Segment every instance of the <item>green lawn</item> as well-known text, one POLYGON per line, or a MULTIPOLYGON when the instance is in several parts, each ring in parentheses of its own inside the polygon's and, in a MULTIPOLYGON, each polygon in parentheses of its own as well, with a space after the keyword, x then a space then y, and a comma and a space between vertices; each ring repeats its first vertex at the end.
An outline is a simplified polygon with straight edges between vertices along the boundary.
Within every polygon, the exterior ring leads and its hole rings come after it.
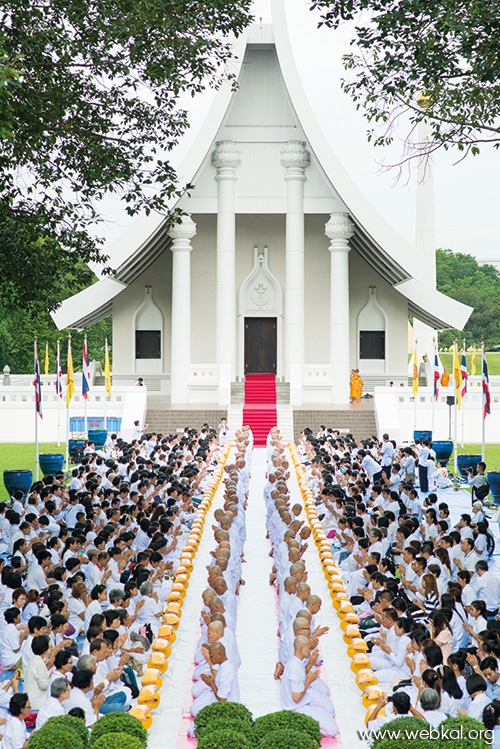
MULTIPOLYGON (((0 443, 0 469, 3 480, 3 470, 29 469, 35 471, 35 445, 32 443, 0 443)), ((40 443, 39 448, 39 453, 61 453, 65 454, 65 444, 63 441, 59 448, 56 443, 40 443)), ((8 495, 6 491, 2 480, 0 480, 0 501, 8 499, 8 495)))
MULTIPOLYGON (((486 444, 486 458, 487 470, 500 470, 500 444, 495 443, 486 444)), ((466 452, 470 454, 481 454, 481 444, 465 444, 463 450, 459 444, 458 449, 459 454, 466 452)), ((452 466, 452 460, 448 466, 452 466)))
MULTIPOLYGON (((490 375, 500 375, 500 352, 492 353, 488 351, 486 355, 487 359, 488 369, 490 375)), ((438 352, 444 368, 451 374, 453 370, 453 352, 438 352)), ((476 376, 481 376, 481 354, 480 350, 476 350, 476 376)), ((472 353, 466 353, 467 369, 470 374, 471 366, 472 353)), ((410 362, 413 353, 408 353, 408 362, 410 362)), ((461 360, 461 354, 459 351, 459 357, 461 360)))

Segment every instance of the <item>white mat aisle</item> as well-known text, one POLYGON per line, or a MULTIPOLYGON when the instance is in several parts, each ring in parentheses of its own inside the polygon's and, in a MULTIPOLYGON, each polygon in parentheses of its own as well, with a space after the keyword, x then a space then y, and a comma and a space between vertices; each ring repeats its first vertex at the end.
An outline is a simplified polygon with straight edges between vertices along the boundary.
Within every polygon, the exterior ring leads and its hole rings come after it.
MULTIPOLYGON (((340 627, 340 621, 333 606, 329 590, 322 568, 317 548, 311 535, 304 558, 308 573, 308 580, 312 594, 319 595, 322 600, 322 609, 316 617, 317 624, 329 627, 329 632, 320 639, 320 649, 336 712, 336 720, 339 728, 343 749, 361 749, 365 744, 358 736, 357 731, 364 730, 364 719, 366 711, 362 704, 361 693, 355 682, 355 676, 350 667, 351 661, 347 653, 347 647, 343 640, 343 633, 340 627)), ((290 456, 291 475, 289 483, 292 505, 296 502, 304 503, 290 456)), ((305 512, 299 518, 307 523, 305 512)))
POLYGON ((276 600, 274 587, 267 584, 272 565, 272 559, 268 556, 271 546, 266 538, 265 517, 265 507, 263 497, 266 467, 266 448, 255 448, 253 452, 248 506, 246 519, 247 529, 247 539, 244 550, 244 555, 247 563, 243 565, 243 577, 246 584, 240 588, 237 628, 237 640, 242 662, 239 672, 239 680, 242 702, 257 717, 280 709, 279 682, 275 681, 273 675, 278 655, 276 600))
MULTIPOLYGON (((163 685, 160 691, 161 701, 159 707, 152 712, 153 723, 148 733, 148 749, 171 749, 176 746, 185 699, 186 687, 192 663, 195 646, 199 633, 199 620, 202 603, 202 592, 207 586, 207 566, 211 560, 210 553, 214 547, 214 540, 212 528, 214 511, 223 504, 224 485, 221 481, 205 523, 203 535, 195 559, 189 587, 185 598, 181 620, 177 632, 177 638, 172 648, 172 653, 168 661, 168 670, 163 676, 163 685)), ((231 454, 227 461, 231 462, 231 454)))

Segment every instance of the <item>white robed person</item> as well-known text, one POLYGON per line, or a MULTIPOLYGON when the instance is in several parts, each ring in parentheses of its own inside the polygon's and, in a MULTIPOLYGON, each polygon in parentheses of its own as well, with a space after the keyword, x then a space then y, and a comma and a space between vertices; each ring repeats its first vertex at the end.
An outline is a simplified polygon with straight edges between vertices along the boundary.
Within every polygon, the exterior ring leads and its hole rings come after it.
POLYGON ((329 699, 329 704, 323 699, 321 707, 314 698, 312 686, 320 677, 320 672, 312 669, 318 655, 317 651, 311 652, 309 637, 297 636, 294 642, 294 654, 287 662, 282 676, 280 694, 282 709, 301 713, 309 716, 318 721, 322 736, 334 736, 339 732, 334 716, 335 712, 333 704, 329 699))
MULTIPOLYGON (((190 710, 191 714, 194 718, 203 707, 217 702, 240 702, 240 693, 236 669, 232 663, 227 659, 225 647, 219 640, 203 647, 203 653, 210 667, 210 672, 201 676, 208 689, 192 703, 190 710)), ((191 729, 188 735, 192 735, 191 729)))
POLYGON ((51 717, 61 716, 65 714, 65 710, 62 703, 69 699, 71 686, 69 681, 63 677, 59 677, 54 680, 50 686, 50 696, 43 702, 37 715, 36 724, 36 730, 40 729, 51 717))

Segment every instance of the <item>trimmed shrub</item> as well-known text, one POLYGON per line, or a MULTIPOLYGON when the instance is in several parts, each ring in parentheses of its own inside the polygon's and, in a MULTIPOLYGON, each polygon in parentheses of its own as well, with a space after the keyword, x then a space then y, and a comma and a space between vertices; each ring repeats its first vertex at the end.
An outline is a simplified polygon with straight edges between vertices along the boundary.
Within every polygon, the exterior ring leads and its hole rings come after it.
POLYGON ((107 733, 102 736, 92 745, 93 749, 143 749, 144 745, 141 739, 124 732, 114 732, 112 733, 107 733))
POLYGON ((231 730, 222 730, 209 733, 201 738, 198 742, 197 749, 252 749, 254 746, 244 734, 231 730))
MULTIPOLYGON (((402 718, 396 718, 380 728, 377 733, 377 737, 373 740, 371 745, 372 749, 409 749, 436 749, 439 744, 435 738, 429 739, 431 725, 420 719, 412 717, 404 717, 402 718), (399 734, 399 738, 393 738, 399 734)), ((453 749, 455 749, 455 745, 453 742, 453 749)))
POLYGON ((200 739, 210 733, 223 730, 228 730, 235 731, 242 734, 252 740, 254 735, 253 725, 247 721, 235 718, 215 718, 206 725, 195 729, 195 734, 197 739, 200 739))
POLYGON ((292 749, 315 749, 317 745, 316 741, 307 734, 302 732, 283 729, 282 730, 272 731, 267 733, 258 745, 259 749, 292 749))
POLYGON ((226 720, 231 719, 241 720, 253 725, 253 717, 250 711, 244 705, 233 702, 218 702, 202 708, 195 719, 196 730, 206 726, 211 722, 216 719, 226 720))
POLYGON ((147 746, 147 731, 138 719, 126 713, 112 712, 100 718, 94 725, 91 730, 90 742, 93 747, 97 740, 106 734, 113 733, 126 733, 141 740, 143 748, 147 746))
POLYGON ((30 739, 30 749, 85 749, 86 745, 80 735, 73 730, 60 725, 50 727, 45 725, 39 730, 34 732, 30 739))
POLYGON ((307 734, 314 742, 313 746, 320 747, 322 739, 318 721, 308 716, 292 711, 283 710, 260 717, 255 721, 254 732, 255 739, 257 744, 269 733, 281 730, 289 730, 307 734))
POLYGON ((62 727, 78 735, 83 741, 85 746, 88 744, 89 732, 85 724, 85 721, 70 715, 62 715, 60 716, 56 716, 49 719, 40 730, 43 731, 56 727, 62 727))
POLYGON ((463 716, 459 716, 452 718, 448 718, 438 727, 442 737, 434 741, 434 745, 435 749, 448 749, 452 747, 456 749, 491 749, 491 742, 485 740, 485 728, 484 724, 472 718, 463 716))

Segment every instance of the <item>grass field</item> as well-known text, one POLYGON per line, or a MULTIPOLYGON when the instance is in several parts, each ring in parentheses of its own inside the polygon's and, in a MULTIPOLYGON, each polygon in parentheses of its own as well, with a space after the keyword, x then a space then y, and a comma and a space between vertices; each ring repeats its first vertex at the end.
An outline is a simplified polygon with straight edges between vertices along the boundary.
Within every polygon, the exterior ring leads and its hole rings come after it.
MULTIPOLYGON (((0 470, 3 474, 3 470, 30 469, 34 471, 35 467, 35 448, 33 443, 0 443, 0 470)), ((489 470, 500 470, 500 444, 491 443, 486 445, 486 462, 489 470)), ((65 453, 65 445, 63 442, 59 448, 56 443, 42 443, 39 445, 40 453, 65 453)), ((481 445, 475 444, 465 444, 463 450, 459 445, 458 450, 459 454, 464 453, 481 454, 481 445)), ((0 501, 8 500, 8 495, 3 484, 3 479, 0 482, 0 501)), ((449 465, 452 470, 452 460, 449 465)))
MULTIPOLYGON (((3 478, 3 470, 29 469, 35 471, 35 447, 33 443, 0 443, 0 469, 3 478)), ((39 453, 65 453, 65 443, 61 443, 59 448, 56 443, 40 443, 39 448, 39 453)), ((0 501, 8 499, 8 495, 6 491, 2 479, 0 482, 0 501)))
MULTIPOLYGON (((500 375, 500 353, 486 353, 489 375, 500 375)), ((441 360, 444 368, 451 373, 453 369, 453 356, 452 352, 445 352, 439 354, 441 360)), ((476 354, 476 375, 481 376, 481 355, 479 350, 476 354)), ((471 371, 471 364, 472 354, 466 354, 467 368, 469 374, 471 371)), ((460 353, 459 356, 461 358, 460 353)))

